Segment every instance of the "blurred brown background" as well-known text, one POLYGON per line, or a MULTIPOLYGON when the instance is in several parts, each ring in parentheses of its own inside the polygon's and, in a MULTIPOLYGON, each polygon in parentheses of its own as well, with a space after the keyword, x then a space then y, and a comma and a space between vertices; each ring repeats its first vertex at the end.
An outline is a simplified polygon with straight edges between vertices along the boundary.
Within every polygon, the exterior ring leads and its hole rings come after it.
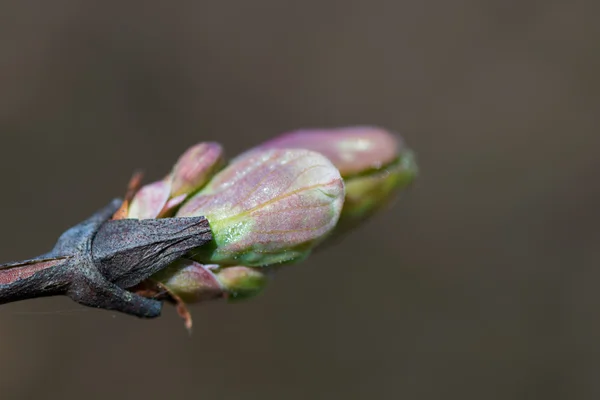
POLYGON ((190 339, 170 306, 160 320, 146 321, 84 308, 62 298, 24 302, 0 307, 0 398, 5 399, 497 399, 597 399, 600 395, 600 246, 599 190, 600 50, 599 2, 590 1, 274 1, 15 1, 0 2, 0 160, 3 218, 0 236, 0 261, 26 258, 48 250, 60 232, 122 193, 133 169, 144 167, 149 180, 162 176, 185 148, 201 140, 221 140, 231 156, 276 134, 295 128, 375 124, 399 131, 418 154, 422 173, 418 183, 391 212, 381 215, 337 246, 282 274, 263 296, 241 305, 212 304, 193 307, 196 329, 190 339))

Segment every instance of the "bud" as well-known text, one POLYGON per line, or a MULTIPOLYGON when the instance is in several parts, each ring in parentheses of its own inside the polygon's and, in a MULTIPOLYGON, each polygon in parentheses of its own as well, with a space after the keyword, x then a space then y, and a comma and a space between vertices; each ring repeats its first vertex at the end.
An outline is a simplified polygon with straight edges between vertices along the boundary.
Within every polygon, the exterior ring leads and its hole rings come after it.
POLYGON ((135 195, 131 202, 127 216, 128 218, 143 219, 153 219, 159 217, 159 216, 165 207, 169 199, 171 191, 171 187, 170 180, 162 180, 143 186, 135 195))
POLYGON ((154 214, 163 200, 163 210, 183 204, 176 215, 181 217, 204 215, 209 221, 214 238, 213 242, 198 249, 191 255, 196 261, 180 261, 153 277, 186 303, 224 297, 235 300, 251 297, 262 291, 275 264, 295 262, 304 259, 317 244, 330 235, 333 228, 339 233, 359 223, 390 202, 399 190, 409 185, 416 178, 417 168, 413 153, 404 146, 400 138, 380 128, 357 127, 325 130, 302 130, 282 135, 235 158, 228 167, 213 176, 222 163, 222 150, 217 144, 203 143, 187 151, 180 159, 168 179, 169 185, 154 183, 157 201, 152 201, 151 191, 147 189, 147 207, 154 214))
POLYGON ((417 175, 417 167, 413 153, 405 147, 400 138, 383 129, 375 127, 346 127, 348 128, 299 130, 281 135, 243 154, 240 158, 246 157, 256 151, 263 151, 267 149, 302 148, 319 152, 328 158, 340 171, 346 185, 346 198, 337 231, 353 227, 379 210, 391 201, 399 190, 409 185, 417 175))
POLYGON ((223 296, 224 290, 213 272, 219 266, 213 265, 203 265, 190 260, 180 259, 161 271, 154 275, 152 279, 161 283, 173 294, 177 296, 187 303, 197 302, 219 298, 223 296))
POLYGON ((281 149, 300 148, 319 152, 328 158, 338 169, 344 178, 363 173, 370 170, 377 170, 397 159, 398 149, 402 146, 399 138, 380 128, 374 127, 347 127, 345 128, 323 129, 311 129, 299 130, 283 134, 260 145, 257 149, 270 149, 277 148, 281 149))
POLYGON ((206 184, 209 180, 223 164, 223 151, 220 144, 212 142, 203 142, 189 148, 179 159, 170 175, 164 179, 144 186, 136 194, 132 200, 128 213, 128 218, 145 219, 159 218, 171 215, 173 210, 183 203, 188 196, 206 184))
POLYGON ((213 142, 202 142, 188 149, 179 159, 172 172, 172 178, 171 197, 176 197, 185 194, 193 193, 203 187, 223 164, 223 149, 220 144, 213 142))
POLYGON ((344 185, 339 172, 327 158, 316 152, 299 149, 275 149, 255 152, 239 158, 218 174, 198 193, 185 203, 178 212, 176 216, 207 216, 214 238, 212 243, 198 249, 193 258, 200 262, 232 266, 239 265, 255 267, 300 260, 307 256, 315 245, 331 232, 339 218, 344 200, 344 185))
POLYGON ((373 170, 363 175, 359 175, 345 179, 346 189, 346 198, 337 230, 343 231, 354 227, 386 206, 395 198, 397 193, 411 184, 416 176, 417 170, 414 154, 409 150, 402 150, 394 162, 378 170, 373 170))
POLYGON ((258 295, 266 285, 268 278, 265 271, 241 266, 236 266, 221 268, 217 265, 204 265, 194 261, 181 259, 172 264, 167 268, 154 275, 153 280, 161 283, 172 294, 177 296, 186 303, 192 303, 226 297, 230 300, 241 300, 258 295))
POLYGON ((233 266, 220 269, 216 275, 217 279, 227 293, 229 301, 243 300, 258 295, 264 288, 268 281, 267 271, 262 268, 258 269, 241 266, 233 266))

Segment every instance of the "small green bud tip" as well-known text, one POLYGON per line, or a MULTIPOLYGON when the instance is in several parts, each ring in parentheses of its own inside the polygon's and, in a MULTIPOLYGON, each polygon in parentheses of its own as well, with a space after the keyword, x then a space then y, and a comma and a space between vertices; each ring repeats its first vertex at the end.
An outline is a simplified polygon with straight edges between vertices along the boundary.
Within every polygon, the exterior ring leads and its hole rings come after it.
POLYGON ((257 267, 300 260, 307 256, 313 247, 330 233, 338 221, 344 201, 344 184, 339 172, 327 158, 313 151, 298 149, 273 149, 262 151, 254 151, 233 161, 229 166, 219 173, 199 192, 184 204, 176 216, 207 216, 214 238, 212 243, 197 250, 195 258, 198 262, 223 265, 257 267))
POLYGON ((402 150, 394 162, 378 170, 372 170, 365 174, 352 177, 346 179, 346 199, 340 222, 340 230, 345 226, 353 226, 369 217, 379 210, 385 207, 395 198, 397 193, 411 184, 417 175, 418 171, 414 155, 410 150, 402 150))
POLYGON ((228 295, 228 299, 231 301, 243 300, 257 295, 264 289, 268 281, 268 278, 265 272, 258 269, 241 266, 234 266, 221 269, 216 274, 218 280, 228 295))
POLYGON ((154 275, 152 279, 162 283, 171 293, 177 295, 186 303, 193 303, 222 297, 225 289, 223 288, 213 271, 219 267, 215 265, 203 265, 193 261, 181 259, 175 262, 165 269, 154 275))
POLYGON ((225 297, 232 301, 241 300, 253 297, 261 292, 267 284, 268 276, 260 270, 247 267, 239 266, 220 268, 216 265, 205 265, 189 260, 179 260, 152 277, 155 280, 162 283, 172 294, 176 295, 186 303, 192 303, 225 297))

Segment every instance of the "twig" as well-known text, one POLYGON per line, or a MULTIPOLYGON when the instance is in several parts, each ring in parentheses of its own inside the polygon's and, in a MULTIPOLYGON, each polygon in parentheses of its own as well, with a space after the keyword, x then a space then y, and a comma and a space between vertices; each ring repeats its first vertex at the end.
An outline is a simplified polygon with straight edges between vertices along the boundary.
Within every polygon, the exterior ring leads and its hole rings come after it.
POLYGON ((160 315, 163 302, 141 296, 127 290, 148 278, 188 252, 210 241, 212 237, 208 222, 204 217, 176 218, 141 220, 129 219, 111 220, 123 202, 117 199, 85 221, 73 227, 62 234, 53 250, 34 259, 0 265, 0 304, 45 296, 66 295, 78 303, 91 307, 117 311, 145 318, 154 318, 160 315))

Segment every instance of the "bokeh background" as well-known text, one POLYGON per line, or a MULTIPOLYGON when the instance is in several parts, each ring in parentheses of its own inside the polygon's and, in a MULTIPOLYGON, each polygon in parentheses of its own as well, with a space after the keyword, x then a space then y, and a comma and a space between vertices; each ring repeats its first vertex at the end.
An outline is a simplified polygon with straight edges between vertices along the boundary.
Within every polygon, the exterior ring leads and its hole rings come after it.
POLYGON ((172 308, 166 307, 162 319, 147 321, 81 307, 63 297, 5 305, 0 308, 0 398, 7 399, 595 399, 600 398, 600 215, 599 150, 600 96, 600 3, 592 1, 359 0, 277 1, 15 1, 0 2, 0 168, 2 175, 0 261, 23 259, 46 251, 62 231, 122 193, 133 170, 144 167, 148 179, 160 178, 187 147, 201 140, 219 140, 231 156, 279 133, 298 128, 374 124, 398 131, 418 154, 422 173, 418 182, 393 209, 377 217, 336 246, 279 275, 263 296, 238 306, 219 303, 194 306, 195 330, 191 339, 172 308))

